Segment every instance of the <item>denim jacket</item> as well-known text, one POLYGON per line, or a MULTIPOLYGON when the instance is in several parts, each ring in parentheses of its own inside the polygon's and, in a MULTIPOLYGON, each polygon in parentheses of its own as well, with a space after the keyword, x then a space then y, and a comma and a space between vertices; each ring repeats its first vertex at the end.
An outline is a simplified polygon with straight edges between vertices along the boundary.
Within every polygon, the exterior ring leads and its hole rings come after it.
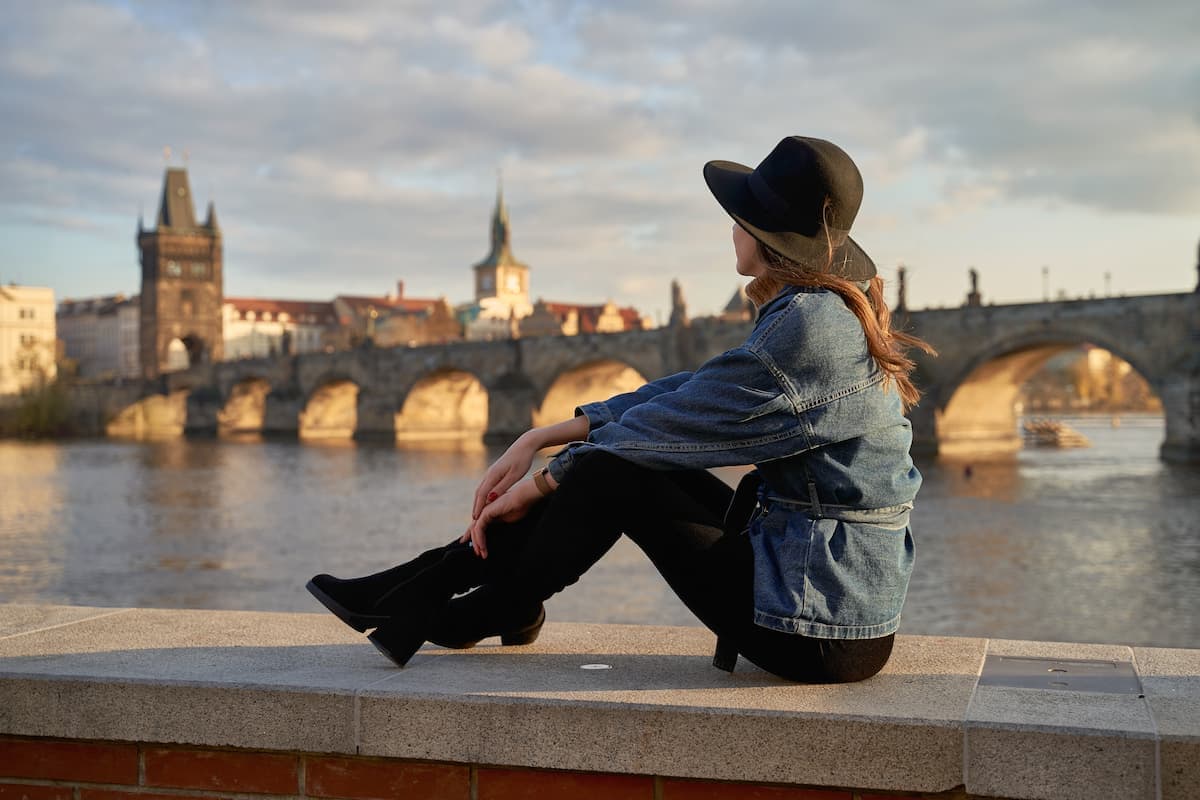
POLYGON ((915 554, 908 514, 922 479, 910 458, 911 428, 897 393, 870 357, 859 321, 835 292, 790 286, 762 307, 747 342, 710 360, 694 371, 668 376, 602 402, 589 403, 576 410, 590 421, 588 441, 571 443, 549 461, 549 472, 561 482, 577 457, 592 449, 604 450, 638 464, 657 469, 691 469, 754 464, 760 475, 759 503, 746 528, 754 554, 755 623, 768 628, 820 638, 859 639, 880 637, 897 631, 915 554))

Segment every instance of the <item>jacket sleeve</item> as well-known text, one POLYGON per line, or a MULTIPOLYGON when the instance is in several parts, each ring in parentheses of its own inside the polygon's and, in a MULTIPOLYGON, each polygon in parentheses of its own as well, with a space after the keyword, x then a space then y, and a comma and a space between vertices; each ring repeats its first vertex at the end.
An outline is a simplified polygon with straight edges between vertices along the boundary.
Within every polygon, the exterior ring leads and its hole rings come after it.
POLYGON ((806 431, 796 411, 796 405, 776 376, 780 372, 768 356, 742 347, 713 358, 672 389, 654 394, 591 432, 586 442, 572 442, 552 459, 547 467, 556 480, 562 480, 578 457, 593 449, 605 450, 633 462, 656 469, 702 468, 757 463, 802 452, 810 447, 806 431))
POLYGON ((588 418, 589 430, 593 430, 605 424, 621 418, 625 412, 649 399, 665 392, 673 391, 690 378, 693 372, 680 372, 645 384, 635 391, 616 395, 606 400, 589 403, 577 407, 575 411, 576 416, 583 415, 588 418))

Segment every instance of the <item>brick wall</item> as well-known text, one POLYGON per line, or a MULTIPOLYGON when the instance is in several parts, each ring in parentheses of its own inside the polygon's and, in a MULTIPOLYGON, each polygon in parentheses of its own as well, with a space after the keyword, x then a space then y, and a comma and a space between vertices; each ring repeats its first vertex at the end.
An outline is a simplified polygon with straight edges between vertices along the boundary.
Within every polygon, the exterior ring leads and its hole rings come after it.
POLYGON ((558 798, 581 800, 882 800, 900 798, 936 798, 940 800, 969 800, 961 791, 933 795, 678 779, 654 776, 542 770, 351 756, 185 747, 147 743, 129 743, 0 737, 0 800, 200 800, 204 798, 246 800, 246 796, 331 798, 337 800, 547 800, 558 798))

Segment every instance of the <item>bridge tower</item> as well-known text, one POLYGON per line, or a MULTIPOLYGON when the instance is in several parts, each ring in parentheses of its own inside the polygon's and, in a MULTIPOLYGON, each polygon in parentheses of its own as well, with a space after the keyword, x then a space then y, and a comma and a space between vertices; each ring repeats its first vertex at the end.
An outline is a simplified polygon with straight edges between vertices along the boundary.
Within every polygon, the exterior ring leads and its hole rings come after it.
POLYGON ((222 235, 217 222, 213 203, 209 203, 205 223, 197 224, 186 168, 167 167, 155 229, 144 229, 139 216, 137 239, 141 264, 140 362, 144 378, 154 378, 163 373, 202 363, 221 360, 223 353, 222 323, 223 277, 222 235))

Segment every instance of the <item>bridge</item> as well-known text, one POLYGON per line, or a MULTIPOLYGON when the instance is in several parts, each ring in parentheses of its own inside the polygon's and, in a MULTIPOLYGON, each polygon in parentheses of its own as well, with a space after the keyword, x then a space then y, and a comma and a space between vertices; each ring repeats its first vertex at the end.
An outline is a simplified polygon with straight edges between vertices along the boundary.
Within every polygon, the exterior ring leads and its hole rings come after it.
MULTIPOLYGON (((79 400, 111 436, 242 435, 405 440, 449 437, 490 441, 508 440, 531 426, 568 417, 575 405, 636 387, 644 381, 690 368, 744 340, 752 324, 701 319, 649 331, 461 343, 409 348, 375 348, 198 365, 148 384, 78 387, 79 400)), ((915 452, 948 455, 1011 452, 1021 446, 1015 407, 1020 386, 1054 355, 1086 342, 1104 348, 1130 363, 1158 394, 1165 410, 1166 434, 1159 453, 1166 461, 1200 463, 1200 293, 1185 293, 897 312, 899 323, 938 349, 938 358, 919 356, 915 378, 925 395, 911 414, 915 452)))

